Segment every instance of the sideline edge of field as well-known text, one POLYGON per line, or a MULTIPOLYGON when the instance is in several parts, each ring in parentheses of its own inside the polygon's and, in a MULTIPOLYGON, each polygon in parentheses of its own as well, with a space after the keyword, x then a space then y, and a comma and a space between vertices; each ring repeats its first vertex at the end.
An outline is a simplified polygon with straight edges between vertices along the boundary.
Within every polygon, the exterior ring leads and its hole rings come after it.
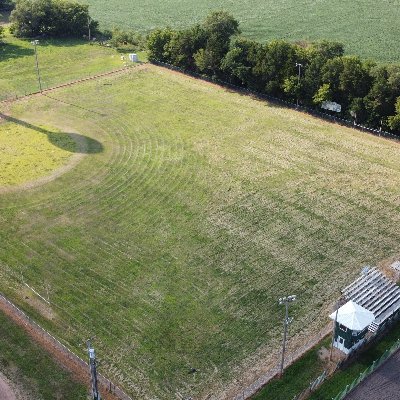
POLYGON ((50 92, 57 89, 71 86, 80 83, 101 78, 103 77, 125 73, 127 73, 134 69, 142 69, 146 67, 149 63, 143 62, 137 65, 131 66, 126 66, 121 68, 106 72, 94 75, 64 83, 44 89, 41 91, 37 91, 29 93, 24 95, 12 97, 5 99, 0 101, 0 104, 8 104, 16 102, 16 101, 50 92))
MULTIPOLYGON (((89 388, 90 384, 89 364, 73 352, 31 318, 2 294, 0 292, 0 308, 9 318, 26 331, 31 338, 43 348, 68 371, 72 373, 73 377, 77 380, 83 383, 89 388)), ((102 398, 106 400, 134 400, 110 380, 101 374, 98 374, 98 379, 101 389, 102 398)))

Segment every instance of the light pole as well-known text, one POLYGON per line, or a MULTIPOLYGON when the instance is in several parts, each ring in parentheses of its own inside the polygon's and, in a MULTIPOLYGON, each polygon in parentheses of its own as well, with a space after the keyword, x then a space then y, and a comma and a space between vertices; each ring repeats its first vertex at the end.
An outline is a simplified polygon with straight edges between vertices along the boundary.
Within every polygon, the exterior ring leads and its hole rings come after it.
POLYGON ((284 365, 285 356, 286 344, 288 325, 292 322, 293 318, 289 318, 288 313, 288 309, 289 303, 296 301, 296 297, 295 295, 291 295, 281 298, 279 298, 279 305, 285 305, 285 310, 284 329, 284 333, 282 345, 282 353, 280 369, 280 374, 279 372, 280 377, 283 375, 284 365))
POLYGON ((39 42, 38 40, 34 40, 30 43, 34 46, 35 57, 36 65, 36 69, 38 81, 40 92, 42 92, 42 87, 40 73, 38 61, 37 48, 37 44, 38 46, 39 42))
MULTIPOLYGON (((296 67, 298 67, 298 90, 300 87, 301 70, 301 68, 304 66, 300 63, 295 63, 296 67)), ((299 105, 299 93, 297 96, 297 108, 299 105)))
POLYGON ((101 400, 100 395, 98 390, 97 373, 97 365, 95 353, 94 348, 92 347, 90 339, 88 339, 87 342, 87 346, 89 358, 89 365, 91 376, 92 391, 92 395, 91 399, 94 400, 101 400))

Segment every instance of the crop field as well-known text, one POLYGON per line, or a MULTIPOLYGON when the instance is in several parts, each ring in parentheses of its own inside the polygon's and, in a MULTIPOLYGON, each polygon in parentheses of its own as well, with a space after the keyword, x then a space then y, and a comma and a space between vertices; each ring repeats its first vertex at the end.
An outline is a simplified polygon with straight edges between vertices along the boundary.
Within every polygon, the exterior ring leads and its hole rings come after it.
POLYGON ((84 357, 84 339, 93 335, 101 371, 137 399, 206 398, 233 398, 229 390, 249 384, 264 368, 276 365, 281 337, 283 311, 276 300, 283 295, 296 294, 299 300, 291 308, 290 350, 328 323, 328 315, 341 287, 358 275, 361 267, 400 253, 400 183, 399 144, 332 124, 151 65, 142 65, 121 75, 89 81, 14 103, 10 109, 1 111, 9 117, 0 124, 0 138, 10 126, 56 132, 85 140, 84 153, 75 167, 43 185, 24 190, 0 193, 0 290, 75 351, 84 357), (49 301, 50 305, 33 295, 27 285, 49 301))
POLYGON ((212 10, 223 9, 232 13, 240 22, 245 36, 263 41, 278 38, 291 40, 318 40, 325 39, 342 41, 345 45, 348 53, 375 60, 390 62, 400 62, 400 54, 397 41, 400 35, 400 2, 396 0, 375 1, 371 0, 344 1, 338 0, 325 1, 303 0, 282 0, 278 1, 266 0, 241 1, 237 0, 206 0, 202 1, 188 0, 183 1, 171 0, 149 0, 145 2, 133 2, 129 0, 88 0, 93 16, 101 22, 102 26, 112 27, 119 26, 146 31, 156 28, 168 26, 177 27, 185 27, 200 21, 212 10))

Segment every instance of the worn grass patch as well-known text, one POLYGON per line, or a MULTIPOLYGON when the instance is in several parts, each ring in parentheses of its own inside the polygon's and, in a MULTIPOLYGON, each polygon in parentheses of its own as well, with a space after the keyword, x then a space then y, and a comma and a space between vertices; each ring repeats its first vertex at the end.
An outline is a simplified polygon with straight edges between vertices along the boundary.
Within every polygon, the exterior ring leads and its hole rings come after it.
POLYGON ((48 293, 57 318, 52 321, 37 316, 46 327, 82 356, 84 339, 94 335, 101 370, 134 395, 142 399, 170 399, 179 396, 222 398, 233 382, 244 387, 264 369, 278 364, 281 340, 283 311, 276 300, 283 295, 296 294, 299 300, 289 310, 294 319, 290 329, 289 352, 325 325, 339 289, 355 278, 364 264, 373 264, 400 252, 400 185, 399 144, 322 121, 292 110, 285 109, 150 65, 126 74, 77 85, 17 103, 11 110, 14 119, 37 126, 66 126, 101 144, 103 150, 90 152, 70 172, 36 190, 0 195, 0 289, 26 310, 30 310, 23 297, 22 279, 45 297, 48 293), (199 372, 189 374, 191 367, 199 372))
POLYGON ((40 178, 49 174, 56 169, 67 163, 73 153, 76 149, 77 145, 73 139, 65 133, 42 129, 42 131, 40 131, 10 122, 0 123, 0 187, 17 185, 40 178))

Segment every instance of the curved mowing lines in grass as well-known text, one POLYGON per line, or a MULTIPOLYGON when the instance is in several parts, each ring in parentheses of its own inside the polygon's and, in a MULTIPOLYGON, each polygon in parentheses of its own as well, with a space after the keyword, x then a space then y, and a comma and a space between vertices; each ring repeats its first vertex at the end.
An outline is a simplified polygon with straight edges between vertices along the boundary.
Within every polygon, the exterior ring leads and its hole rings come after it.
MULTIPOLYGON (((79 182, 74 184, 73 189, 68 188, 63 190, 53 197, 45 201, 41 200, 31 200, 30 202, 30 197, 27 196, 27 200, 24 204, 24 209, 37 208, 54 208, 54 200, 58 200, 56 201, 57 206, 67 202, 71 199, 73 199, 75 194, 79 192, 79 188, 87 186, 87 181, 94 178, 98 176, 98 169, 91 175, 89 175, 89 180, 88 178, 79 180, 79 182)), ((12 205, 5 207, 0 207, 1 210, 10 209, 19 207, 19 203, 13 203, 12 205)))

